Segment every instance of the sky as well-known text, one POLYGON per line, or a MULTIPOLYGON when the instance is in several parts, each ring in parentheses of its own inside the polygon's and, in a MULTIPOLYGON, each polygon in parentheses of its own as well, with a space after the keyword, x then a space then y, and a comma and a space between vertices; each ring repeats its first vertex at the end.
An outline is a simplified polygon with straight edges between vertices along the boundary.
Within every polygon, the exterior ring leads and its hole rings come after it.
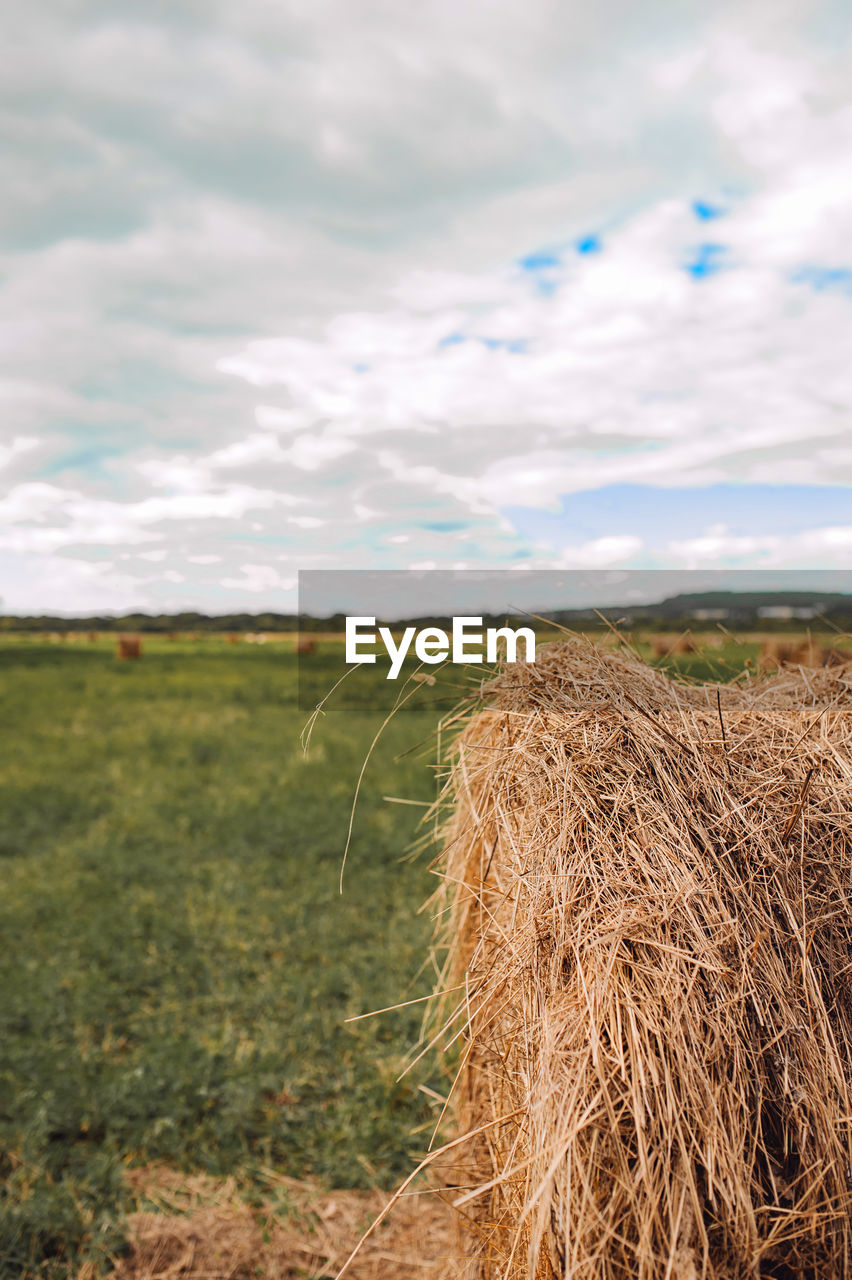
POLYGON ((294 609, 298 570, 347 568, 568 570, 849 568, 852 561, 852 12, 846 4, 805 0, 748 2, 522 0, 311 0, 310 5, 268 0, 6 0, 0 56, 0 400, 0 607, 11 613, 294 609))

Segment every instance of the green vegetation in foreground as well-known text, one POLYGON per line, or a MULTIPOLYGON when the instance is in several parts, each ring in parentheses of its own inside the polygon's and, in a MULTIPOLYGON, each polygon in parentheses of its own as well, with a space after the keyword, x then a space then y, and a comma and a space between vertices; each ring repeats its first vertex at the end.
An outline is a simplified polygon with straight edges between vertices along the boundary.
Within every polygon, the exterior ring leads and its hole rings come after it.
MULTIPOLYGON (((464 692, 464 676, 450 667, 434 689, 423 687, 384 732, 365 774, 342 898, 337 883, 355 781, 373 736, 398 688, 359 670, 317 727, 307 761, 298 742, 307 713, 297 707, 296 659, 284 645, 232 645, 212 636, 193 644, 146 637, 141 662, 116 662, 112 643, 53 645, 9 636, 0 647, 0 707, 5 728, 0 749, 0 920, 4 941, 0 963, 0 1276, 70 1278, 88 1261, 98 1270, 122 1243, 128 1201, 122 1171, 126 1164, 158 1161, 215 1175, 236 1174, 248 1191, 263 1186, 263 1168, 343 1186, 391 1185, 410 1169, 435 1120, 434 1103, 418 1086, 444 1087, 438 1063, 426 1061, 398 1083, 407 1048, 417 1040, 422 1005, 347 1025, 344 1018, 426 992, 433 974, 418 974, 427 954, 431 923, 416 911, 435 885, 424 863, 400 860, 416 832, 417 808, 383 802, 385 794, 428 802, 436 791, 429 750, 394 759, 433 733, 439 712, 464 692)), ((751 645, 680 656, 672 663, 687 677, 730 679, 758 649, 751 645)), ((302 705, 318 701, 341 672, 340 646, 326 645, 302 665, 302 705)))
MULTIPOLYGON (((0 696, 4 726, 0 772, 0 867, 2 871, 0 989, 0 1275, 70 1277, 85 1259, 101 1261, 122 1242, 123 1164, 158 1161, 250 1182, 264 1167, 341 1186, 390 1185, 410 1169, 434 1122, 434 1104, 417 1086, 442 1087, 433 1061, 397 1082, 409 1046, 417 1039, 422 1006, 347 1025, 344 1018, 427 992, 433 974, 417 974, 428 952, 430 921, 416 912, 435 884, 423 860, 400 861, 416 832, 418 808, 382 802, 385 794, 429 802, 435 793, 434 771, 422 754, 393 758, 430 734, 437 718, 428 689, 387 728, 364 779, 342 897, 337 884, 355 780, 381 716, 369 708, 348 709, 319 723, 307 761, 298 742, 306 715, 296 707, 296 660, 280 647, 175 646, 147 640, 142 662, 116 662, 111 644, 60 647, 8 644, 0 649, 0 696)), ((338 660, 316 656, 309 671, 320 697, 338 660)))

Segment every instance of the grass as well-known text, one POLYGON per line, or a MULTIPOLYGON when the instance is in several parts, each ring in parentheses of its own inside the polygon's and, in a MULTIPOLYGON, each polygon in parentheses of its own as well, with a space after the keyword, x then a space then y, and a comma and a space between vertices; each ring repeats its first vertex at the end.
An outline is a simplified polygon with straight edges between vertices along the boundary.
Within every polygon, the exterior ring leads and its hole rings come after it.
MULTIPOLYGON (((88 1263, 96 1272, 122 1243, 129 1198, 123 1168, 152 1161, 216 1176, 237 1175, 247 1192, 263 1182, 263 1168, 349 1188, 391 1185, 410 1170, 434 1123, 436 1103, 419 1085, 442 1091, 438 1065, 427 1061, 399 1082, 405 1051, 417 1039, 421 1006, 347 1025, 345 1018, 427 992, 433 973, 424 971, 432 923, 417 910, 435 885, 424 860, 405 859, 420 810, 382 800, 387 794, 428 803, 435 794, 434 749, 399 756, 433 732, 439 707, 453 704, 465 683, 452 667, 434 690, 424 685, 383 734, 364 777, 342 897, 337 884, 355 782, 371 740, 399 688, 363 668, 335 697, 305 759, 298 740, 309 707, 327 691, 342 670, 339 647, 327 644, 302 665, 302 688, 289 644, 233 645, 209 636, 196 643, 145 638, 142 662, 117 662, 113 642, 61 644, 6 636, 0 648, 0 713, 9 730, 0 741, 0 930, 0 1277, 71 1277, 88 1263)), ((683 674, 727 679, 758 653, 756 644, 674 659, 683 674)))
MULTIPOLYGON (((378 721, 375 709, 349 708, 319 725, 307 760, 298 742, 305 715, 296 705, 295 660, 280 649, 202 643, 191 653, 151 643, 141 663, 116 663, 110 646, 9 645, 0 650, 3 721, 17 729, 3 738, 0 778, 0 851, 4 888, 0 909, 0 1159, 5 1187, 0 1196, 0 1275, 68 1275, 86 1259, 100 1260, 121 1242, 124 1164, 159 1161, 220 1176, 237 1172, 247 1184, 264 1166, 350 1188, 392 1184, 425 1141, 416 1131, 433 1122, 434 1103, 417 1087, 429 1079, 428 1066, 397 1082, 406 1047, 417 1037, 420 1009, 346 1025, 344 1018, 429 990, 432 974, 417 975, 426 957, 430 922, 416 911, 433 886, 423 862, 400 861, 415 832, 418 808, 382 802, 385 793, 428 802, 436 784, 427 762, 416 754, 394 763, 394 756, 429 735, 435 711, 405 709, 379 742, 364 782, 342 897, 337 883, 355 780, 378 721)), ((323 692, 332 682, 320 661, 314 679, 323 692)))

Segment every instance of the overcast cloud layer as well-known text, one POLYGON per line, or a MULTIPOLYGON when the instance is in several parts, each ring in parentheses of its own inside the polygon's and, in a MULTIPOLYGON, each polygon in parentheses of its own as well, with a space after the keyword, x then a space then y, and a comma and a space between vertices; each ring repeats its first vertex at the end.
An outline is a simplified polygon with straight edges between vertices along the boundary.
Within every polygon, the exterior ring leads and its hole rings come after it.
POLYGON ((852 361, 852 63, 848 6, 802 0, 756 4, 475 2, 180 3, 6 2, 0 60, 2 123, 0 446, 0 590, 6 610, 292 608, 299 567, 846 567, 852 558, 852 361), (802 496, 824 485, 824 503, 802 496))

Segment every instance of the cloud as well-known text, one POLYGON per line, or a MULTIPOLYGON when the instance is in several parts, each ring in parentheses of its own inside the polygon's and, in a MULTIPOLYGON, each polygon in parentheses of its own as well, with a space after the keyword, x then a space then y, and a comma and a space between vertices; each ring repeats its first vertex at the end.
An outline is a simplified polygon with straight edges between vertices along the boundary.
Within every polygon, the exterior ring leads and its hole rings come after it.
POLYGON ((703 536, 682 541, 674 540, 667 545, 672 561, 691 569, 720 566, 774 569, 779 568, 795 568, 810 569, 830 567, 847 568, 852 560, 852 525, 808 529, 793 535, 732 535, 724 529, 710 530, 703 536))
POLYGON ((163 539, 166 535, 163 526, 169 522, 230 522, 242 519, 249 512, 295 503, 299 500, 270 490, 261 490, 238 484, 224 486, 214 491, 185 491, 163 496, 151 496, 137 502, 121 502, 93 499, 79 492, 44 483, 33 483, 18 485, 0 502, 0 521, 6 530, 0 534, 0 547, 21 551, 57 550, 66 546, 133 544, 163 539))
POLYGON ((269 565, 247 563, 240 566, 242 576, 223 578, 220 585, 231 590, 244 591, 256 594, 263 592, 275 592, 279 591, 291 593, 296 584, 296 577, 287 577, 282 575, 273 567, 269 565))
POLYGON ((3 583, 2 608, 6 611, 19 614, 53 612, 59 614, 92 613, 120 611, 139 607, 141 594, 138 581, 134 575, 117 570, 111 562, 99 563, 50 553, 19 551, 11 553, 0 548, 0 573, 3 583))
MULTIPOLYGON (((782 22, 768 3, 659 4, 653 18, 621 0, 586 7, 541 0, 437 1, 426 10, 377 0, 270 6, 265 0, 160 8, 129 0, 111 8, 8 0, 9 35, 0 54, 4 94, 3 206, 0 210, 0 394, 4 407, 2 546, 21 557, 94 561, 121 546, 127 576, 80 572, 89 592, 134 582, 142 600, 219 603, 247 588, 246 563, 286 576, 307 563, 388 564, 407 558, 497 565, 539 554, 505 517, 513 506, 555 511, 565 496, 627 481, 668 488, 726 482, 833 484, 852 482, 848 370, 852 110, 848 103, 850 41, 828 0, 784 0, 782 22), (151 543, 185 582, 151 580, 151 543)), ((649 554, 642 531, 599 531, 570 540, 577 556, 606 556, 606 538, 639 538, 620 554, 649 554)))
POLYGON ((816 288, 792 266, 817 258, 836 211, 827 206, 799 228, 794 244, 785 210, 794 196, 780 189, 774 202, 745 196, 730 204, 714 243, 704 242, 692 202, 666 200, 613 228, 600 252, 537 255, 518 271, 507 264, 474 289, 467 278, 440 276, 430 292, 417 272, 408 309, 405 280, 396 287, 393 311, 337 315, 320 339, 257 342, 222 367, 260 387, 286 386, 295 412, 325 423, 321 435, 296 440, 321 440, 329 453, 358 444, 391 480, 425 496, 450 498, 477 514, 515 506, 554 506, 564 494, 628 480, 663 485, 712 484, 730 478, 776 483, 793 473, 805 483, 852 482, 852 467, 843 447, 852 419, 852 395, 847 356, 852 310, 844 291, 816 288), (529 280, 546 268, 554 288, 542 293, 529 280))
POLYGON ((6 468, 13 460, 37 446, 38 440, 32 437, 16 436, 7 444, 0 443, 0 469, 6 468))

